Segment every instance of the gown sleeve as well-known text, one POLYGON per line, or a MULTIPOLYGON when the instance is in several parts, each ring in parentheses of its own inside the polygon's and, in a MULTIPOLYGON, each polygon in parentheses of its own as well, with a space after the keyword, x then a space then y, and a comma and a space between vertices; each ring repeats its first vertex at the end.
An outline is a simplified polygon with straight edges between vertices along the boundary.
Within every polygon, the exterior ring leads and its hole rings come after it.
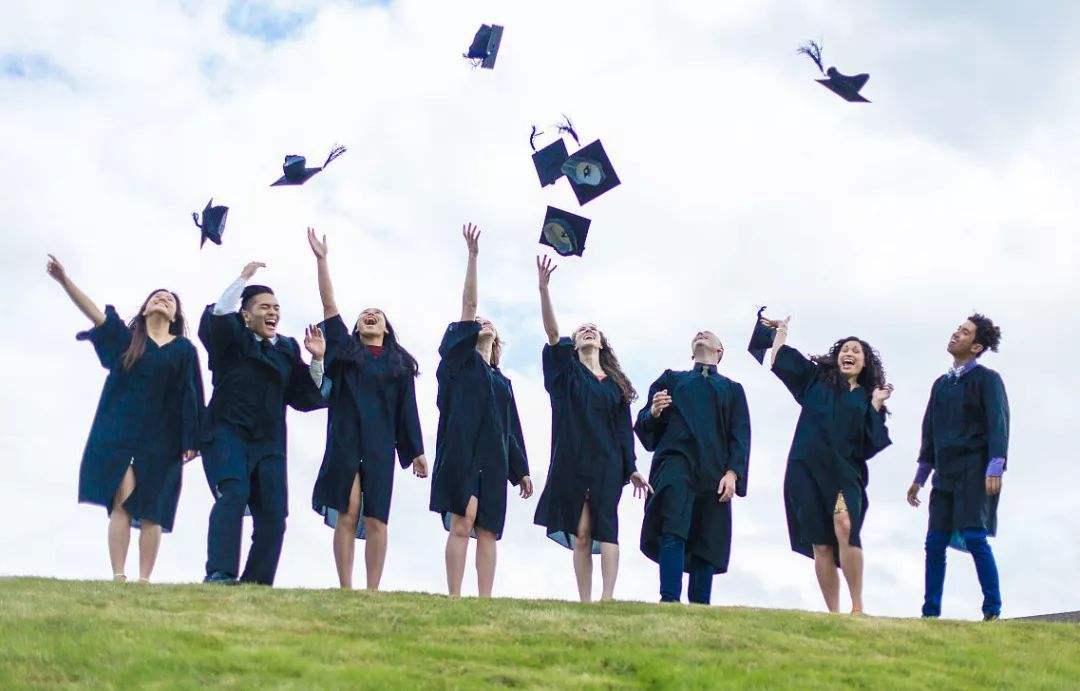
POLYGON ((546 344, 543 349, 542 358, 542 365, 545 388, 552 397, 562 396, 565 392, 565 384, 571 367, 573 363, 574 349, 571 339, 567 337, 561 337, 556 345, 546 344))
POLYGON ((93 346, 102 366, 111 371, 118 363, 121 357, 130 344, 131 336, 130 332, 112 305, 106 305, 105 312, 105 320, 100 326, 95 326, 88 330, 77 333, 76 340, 89 340, 93 346))
POLYGON ((221 356, 235 343, 239 340, 246 329, 237 312, 232 312, 221 315, 213 314, 214 305, 208 305, 205 309, 200 320, 198 335, 208 353, 208 363, 212 371, 221 356))
POLYGON ((516 486, 520 483, 521 479, 530 475, 523 434, 512 388, 510 387, 509 413, 510 417, 510 433, 508 443, 509 478, 510 483, 516 486))
POLYGON ((634 434, 629 403, 622 403, 617 414, 617 431, 623 459, 623 484, 628 483, 631 475, 637 471, 636 462, 636 455, 634 447, 634 434))
POLYGON ((773 373, 783 382, 798 403, 802 404, 804 396, 816 378, 817 366, 797 350, 785 344, 778 351, 772 369, 773 373))
POLYGON ((411 373, 401 375, 401 391, 398 397, 398 409, 396 413, 396 448, 399 462, 402 468, 408 467, 414 459, 424 453, 423 441, 415 394, 415 380, 411 373))
POLYGON ((437 377, 441 380, 445 378, 452 377, 475 351, 480 331, 480 325, 476 320, 453 322, 447 327, 438 350, 441 359, 437 372, 437 377))
POLYGON ((329 382, 324 376, 323 387, 316 386, 312 378, 308 366, 301 360, 299 343, 290 337, 288 341, 291 347, 293 364, 287 388, 285 392, 285 403, 296 410, 306 412, 326 407, 327 403, 326 398, 323 393, 323 388, 329 389, 329 382))
POLYGON ((203 412, 204 404, 204 394, 198 355, 194 345, 190 345, 187 350, 181 370, 181 453, 190 450, 199 450, 199 427, 203 412))
POLYGON ((326 351, 324 355, 324 370, 328 375, 339 360, 343 347, 347 345, 351 337, 340 314, 322 321, 318 326, 323 333, 326 341, 326 351))
POLYGON ((982 387, 982 404, 985 412, 988 449, 988 459, 1007 459, 1009 431, 1009 406, 1003 382, 999 375, 995 372, 988 372, 982 387))
POLYGON ((933 412, 934 398, 934 392, 937 387, 937 381, 932 387, 922 422, 921 433, 921 444, 917 463, 921 466, 927 466, 932 469, 936 466, 936 456, 934 442, 933 412))
POLYGON ((667 389, 670 395, 672 388, 669 384, 669 377, 671 370, 667 370, 651 385, 644 405, 638 413, 634 427, 634 431, 645 449, 650 452, 655 451, 666 428, 670 415, 671 405, 663 411, 658 419, 651 414, 651 406, 654 395, 659 391, 667 389))
POLYGON ((866 407, 863 461, 868 460, 892 443, 885 424, 886 414, 885 410, 877 411, 868 401, 866 407))
POLYGON ((737 476, 736 487, 736 494, 741 497, 746 496, 747 492, 748 471, 751 439, 751 428, 749 412, 744 390, 741 384, 734 383, 729 402, 729 418, 730 424, 728 445, 729 469, 735 472, 737 476))

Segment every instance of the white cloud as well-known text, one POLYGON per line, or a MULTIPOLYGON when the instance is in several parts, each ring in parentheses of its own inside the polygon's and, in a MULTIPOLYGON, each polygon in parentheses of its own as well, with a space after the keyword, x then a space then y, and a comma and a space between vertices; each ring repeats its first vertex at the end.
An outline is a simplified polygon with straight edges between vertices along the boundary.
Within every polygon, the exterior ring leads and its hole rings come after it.
MULTIPOLYGON (((1070 77, 1079 58, 1069 5, 1045 6, 1036 17, 997 5, 980 15, 896 10, 883 3, 430 3, 408 0, 383 7, 341 2, 263 5, 261 10, 312 14, 291 34, 270 42, 228 29, 229 2, 129 3, 103 9, 75 3, 8 3, 0 27, 0 56, 42 56, 35 80, 0 70, 0 127, 5 134, 4 317, 0 353, 9 364, 1 442, 7 477, 0 489, 0 573, 106 576, 103 511, 74 504, 76 469, 103 376, 87 346, 71 339, 83 320, 41 270, 45 252, 56 252, 90 295, 129 314, 149 289, 164 283, 180 291, 190 316, 216 297, 247 259, 261 258, 285 308, 284 332, 295 334, 320 315, 313 268, 302 234, 309 223, 329 235, 339 301, 348 316, 371 304, 384 307, 421 364, 421 413, 433 455, 435 350, 443 328, 456 315, 464 261, 458 227, 468 219, 483 227, 481 307, 513 342, 507 356, 522 410, 535 478, 545 476, 550 415, 539 377, 540 328, 532 262, 546 204, 578 210, 566 187, 538 189, 527 146, 529 127, 571 114, 585 142, 602 138, 624 185, 582 209, 593 221, 586 257, 562 263, 552 287, 562 328, 593 319, 608 333, 640 391, 663 369, 685 363, 687 336, 706 325, 728 343, 725 371, 746 386, 755 425, 750 497, 738 504, 732 572, 716 581, 717 602, 820 609, 811 562, 788 552, 780 483, 797 409, 781 386, 742 351, 756 303, 793 316, 791 341, 811 353, 854 331, 879 347, 896 388, 890 425, 895 445, 871 462, 871 510, 865 530, 868 609, 898 616, 919 611, 924 516, 902 503, 917 451, 918 427, 930 382, 948 364, 943 341, 972 306, 986 311, 1004 326, 1003 352, 986 360, 1005 377, 1014 414, 1011 456, 996 542, 1008 615, 1077 607, 1068 584, 1080 563, 1075 545, 1078 473, 1068 436, 1076 377, 1065 349, 1080 333, 1070 316, 1076 294, 1077 101, 1070 77), (827 60, 846 72, 870 71, 869 106, 846 105, 812 82, 814 67, 793 52, 800 40, 823 36, 827 60), (335 141, 350 151, 303 188, 269 189, 286 152, 320 159, 335 141), (472 70, 459 57, 481 21, 507 26, 496 70, 472 70), (224 246, 200 249, 189 215, 210 197, 231 207, 224 246)), ((326 587, 335 583, 328 531, 308 505, 322 449, 324 413, 290 416, 291 517, 278 583, 326 587)), ((443 590, 442 527, 426 509, 428 485, 401 473, 395 488, 387 588, 443 590)), ((495 592, 505 595, 573 597, 570 556, 530 524, 535 501, 512 499, 495 592)), ((165 539, 156 574, 163 580, 195 580, 201 576, 209 498, 198 463, 188 466, 176 532, 165 539)), ((636 549, 642 505, 627 496, 623 503, 620 596, 655 600, 656 570, 636 549)), ((946 614, 974 617, 980 602, 970 562, 951 559, 946 614)))

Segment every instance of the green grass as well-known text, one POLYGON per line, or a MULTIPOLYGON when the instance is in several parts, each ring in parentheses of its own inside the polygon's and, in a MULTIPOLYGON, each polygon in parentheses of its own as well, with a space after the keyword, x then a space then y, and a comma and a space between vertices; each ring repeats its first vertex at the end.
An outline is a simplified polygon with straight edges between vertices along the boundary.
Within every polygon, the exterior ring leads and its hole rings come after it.
POLYGON ((970 623, 821 615, 789 611, 622 603, 582 605, 562 602, 501 599, 485 601, 412 594, 270 589, 255 587, 141 585, 17 578, 0 580, 0 689, 28 687, 310 688, 405 687, 445 688, 536 687, 773 687, 954 688, 991 687, 1059 688, 1080 686, 1080 624, 1022 622, 970 623))

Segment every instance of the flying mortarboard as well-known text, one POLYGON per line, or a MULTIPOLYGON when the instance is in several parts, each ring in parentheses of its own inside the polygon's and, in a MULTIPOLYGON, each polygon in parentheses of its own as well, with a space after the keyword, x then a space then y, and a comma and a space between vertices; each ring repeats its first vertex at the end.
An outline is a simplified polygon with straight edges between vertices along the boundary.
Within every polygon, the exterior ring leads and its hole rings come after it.
POLYGON ((218 245, 222 245, 222 237, 225 227, 228 210, 227 206, 214 206, 212 197, 202 212, 201 224, 198 212, 193 212, 192 217, 195 224, 201 231, 200 249, 207 239, 218 245))
POLYGON ((562 168, 563 163, 568 159, 568 153, 564 141, 560 138, 537 151, 534 142, 539 133, 534 125, 530 139, 530 144, 533 149, 532 159, 542 187, 553 184, 564 175, 562 168))
POLYGON ((462 56, 483 68, 493 69, 500 45, 503 32, 503 26, 482 24, 476 33, 467 53, 462 56))
POLYGON ((772 347, 776 330, 761 323, 762 316, 765 309, 765 305, 758 310, 754 328, 748 347, 748 352, 761 364, 763 364, 765 352, 772 347))
POLYGON ((302 185, 313 176, 325 168, 328 164, 346 151, 346 147, 342 146, 333 147, 322 167, 306 168, 306 157, 297 155, 286 155, 283 167, 283 176, 270 185, 272 186, 293 185, 302 185))
POLYGON ((569 181, 579 203, 583 205, 619 185, 620 181, 600 141, 596 140, 568 157, 562 164, 561 169, 569 181))
POLYGON ((552 247, 560 256, 568 256, 573 255, 582 256, 585 246, 587 235, 591 220, 553 207, 548 206, 543 225, 539 243, 552 247))
POLYGON ((851 102, 871 102, 859 94, 859 92, 869 79, 869 75, 865 73, 858 74, 850 76, 842 74, 833 67, 825 69, 821 60, 822 49, 819 43, 809 40, 806 45, 800 46, 797 52, 806 55, 812 59, 821 73, 825 75, 827 79, 817 79, 816 81, 835 93, 845 100, 851 102))

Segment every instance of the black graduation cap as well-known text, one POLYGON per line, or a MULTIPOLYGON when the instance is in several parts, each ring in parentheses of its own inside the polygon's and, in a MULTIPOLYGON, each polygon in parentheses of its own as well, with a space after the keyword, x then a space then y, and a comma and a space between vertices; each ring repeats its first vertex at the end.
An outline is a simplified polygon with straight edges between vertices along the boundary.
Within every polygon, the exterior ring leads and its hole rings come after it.
POLYGON ((474 61, 474 64, 479 64, 482 68, 493 69, 500 45, 503 32, 503 26, 482 24, 476 33, 467 53, 463 54, 465 58, 474 61))
POLYGON ((748 347, 748 352, 761 364, 763 364, 765 352, 772 347, 776 330, 761 323, 762 316, 766 307, 762 306, 758 311, 756 316, 754 329, 748 347))
POLYGON ((212 197, 203 210, 201 224, 198 212, 193 212, 192 217, 195 225, 201 229, 200 249, 208 238, 217 245, 222 245, 222 237, 225 227, 228 210, 227 206, 214 206, 212 197))
POLYGON ((859 92, 869 79, 869 75, 865 73, 858 74, 850 76, 842 74, 833 67, 825 69, 821 60, 822 47, 817 42, 808 41, 806 45, 800 46, 797 52, 806 55, 812 59, 822 74, 826 75, 827 79, 817 79, 816 81, 835 93, 848 102, 871 102, 859 94, 859 92))
POLYGON ((548 205, 539 242, 553 248, 560 256, 582 255, 585 248, 586 239, 591 220, 548 205))
POLYGON ((561 169, 569 181, 579 203, 583 205, 620 184, 619 179, 599 140, 597 140, 574 153, 563 162, 561 169))
POLYGON ((283 167, 284 175, 270 186, 293 185, 302 185, 310 178, 325 168, 328 164, 346 151, 346 147, 342 146, 333 147, 322 167, 306 168, 306 157, 297 155, 286 155, 283 167))
POLYGON ((535 167, 542 187, 553 184, 563 176, 562 166, 568 157, 567 147, 561 137, 538 151, 535 149, 534 140, 540 133, 534 125, 529 140, 534 152, 532 158, 535 167))

